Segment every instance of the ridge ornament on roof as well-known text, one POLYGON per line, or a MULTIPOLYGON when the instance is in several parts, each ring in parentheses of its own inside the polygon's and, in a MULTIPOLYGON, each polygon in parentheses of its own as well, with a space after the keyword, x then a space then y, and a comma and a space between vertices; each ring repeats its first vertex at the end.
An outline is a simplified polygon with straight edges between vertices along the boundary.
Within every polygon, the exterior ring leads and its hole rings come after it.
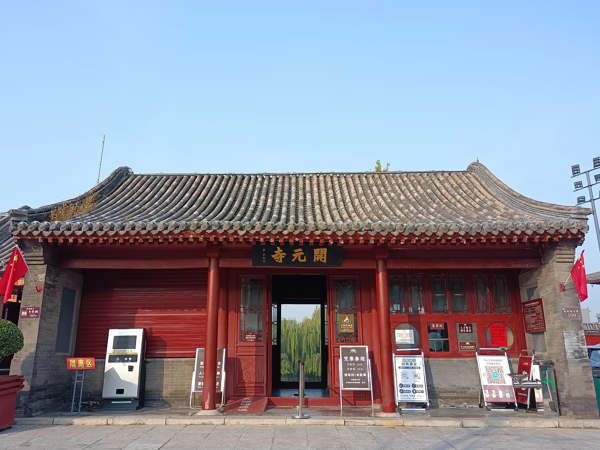
POLYGON ((582 238, 588 229, 587 217, 592 210, 541 202, 525 197, 506 186, 479 162, 473 162, 466 171, 251 174, 135 174, 127 167, 118 168, 108 178, 88 192, 67 202, 77 202, 94 193, 99 198, 95 208, 89 213, 58 222, 49 222, 49 212, 64 202, 35 209, 9 210, 10 232, 16 238, 93 240, 107 238, 134 239, 170 236, 180 239, 245 240, 268 242, 295 240, 340 242, 427 240, 498 238, 515 237, 520 240, 545 236, 582 238))

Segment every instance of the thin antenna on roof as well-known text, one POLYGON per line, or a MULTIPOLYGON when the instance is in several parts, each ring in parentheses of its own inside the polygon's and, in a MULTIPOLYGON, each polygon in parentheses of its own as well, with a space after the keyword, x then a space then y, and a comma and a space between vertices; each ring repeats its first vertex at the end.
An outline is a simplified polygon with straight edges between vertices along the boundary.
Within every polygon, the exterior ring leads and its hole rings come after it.
POLYGON ((100 160, 98 173, 97 180, 96 184, 98 184, 100 179, 101 170, 103 155, 105 141, 107 124, 108 116, 110 107, 111 95, 110 93, 109 98, 109 100, 106 118, 105 123, 104 131, 102 135, 102 143, 100 160))

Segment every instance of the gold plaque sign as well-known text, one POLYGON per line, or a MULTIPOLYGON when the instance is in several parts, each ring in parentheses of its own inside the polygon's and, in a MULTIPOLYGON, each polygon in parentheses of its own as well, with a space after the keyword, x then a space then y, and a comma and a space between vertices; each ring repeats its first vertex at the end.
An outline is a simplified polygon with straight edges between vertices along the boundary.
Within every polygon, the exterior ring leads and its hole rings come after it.
POLYGON ((354 333, 355 329, 354 314, 339 314, 339 333, 354 333))

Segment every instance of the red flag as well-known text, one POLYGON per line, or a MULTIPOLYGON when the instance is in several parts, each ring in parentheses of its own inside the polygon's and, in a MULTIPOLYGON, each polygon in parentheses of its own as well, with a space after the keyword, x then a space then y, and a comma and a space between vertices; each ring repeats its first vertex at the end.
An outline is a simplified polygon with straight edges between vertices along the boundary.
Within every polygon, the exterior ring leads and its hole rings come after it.
POLYGON ((581 302, 588 298, 587 288, 587 284, 585 268, 583 253, 585 251, 582 251, 579 257, 576 261, 571 271, 571 276, 574 282, 580 301, 581 302))
POLYGON ((15 283, 25 275, 28 271, 28 267, 18 247, 15 247, 10 257, 5 271, 0 281, 0 295, 4 295, 3 303, 6 303, 11 296, 15 283))

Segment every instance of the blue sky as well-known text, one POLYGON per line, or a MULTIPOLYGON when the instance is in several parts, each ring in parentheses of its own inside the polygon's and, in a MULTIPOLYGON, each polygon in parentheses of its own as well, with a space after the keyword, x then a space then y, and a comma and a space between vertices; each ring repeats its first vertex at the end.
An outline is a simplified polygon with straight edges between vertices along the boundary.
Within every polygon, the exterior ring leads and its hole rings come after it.
MULTIPOLYGON (((238 1, 152 2, 117 1, 4 2, 0 16, 0 154, 4 176, 0 212, 26 204, 35 207, 75 196, 94 186, 109 95, 111 99, 102 179, 118 166, 130 166, 136 172, 237 172, 358 171, 372 168, 376 159, 391 163, 392 170, 462 170, 477 158, 513 189, 539 200, 574 205, 570 165, 580 163, 585 171, 600 154, 600 1, 411 2, 399 1, 342 1, 294 2, 238 1)), ((593 229, 584 244, 588 271, 600 270, 600 257, 593 229)), ((600 287, 584 305, 600 313, 600 287)))

